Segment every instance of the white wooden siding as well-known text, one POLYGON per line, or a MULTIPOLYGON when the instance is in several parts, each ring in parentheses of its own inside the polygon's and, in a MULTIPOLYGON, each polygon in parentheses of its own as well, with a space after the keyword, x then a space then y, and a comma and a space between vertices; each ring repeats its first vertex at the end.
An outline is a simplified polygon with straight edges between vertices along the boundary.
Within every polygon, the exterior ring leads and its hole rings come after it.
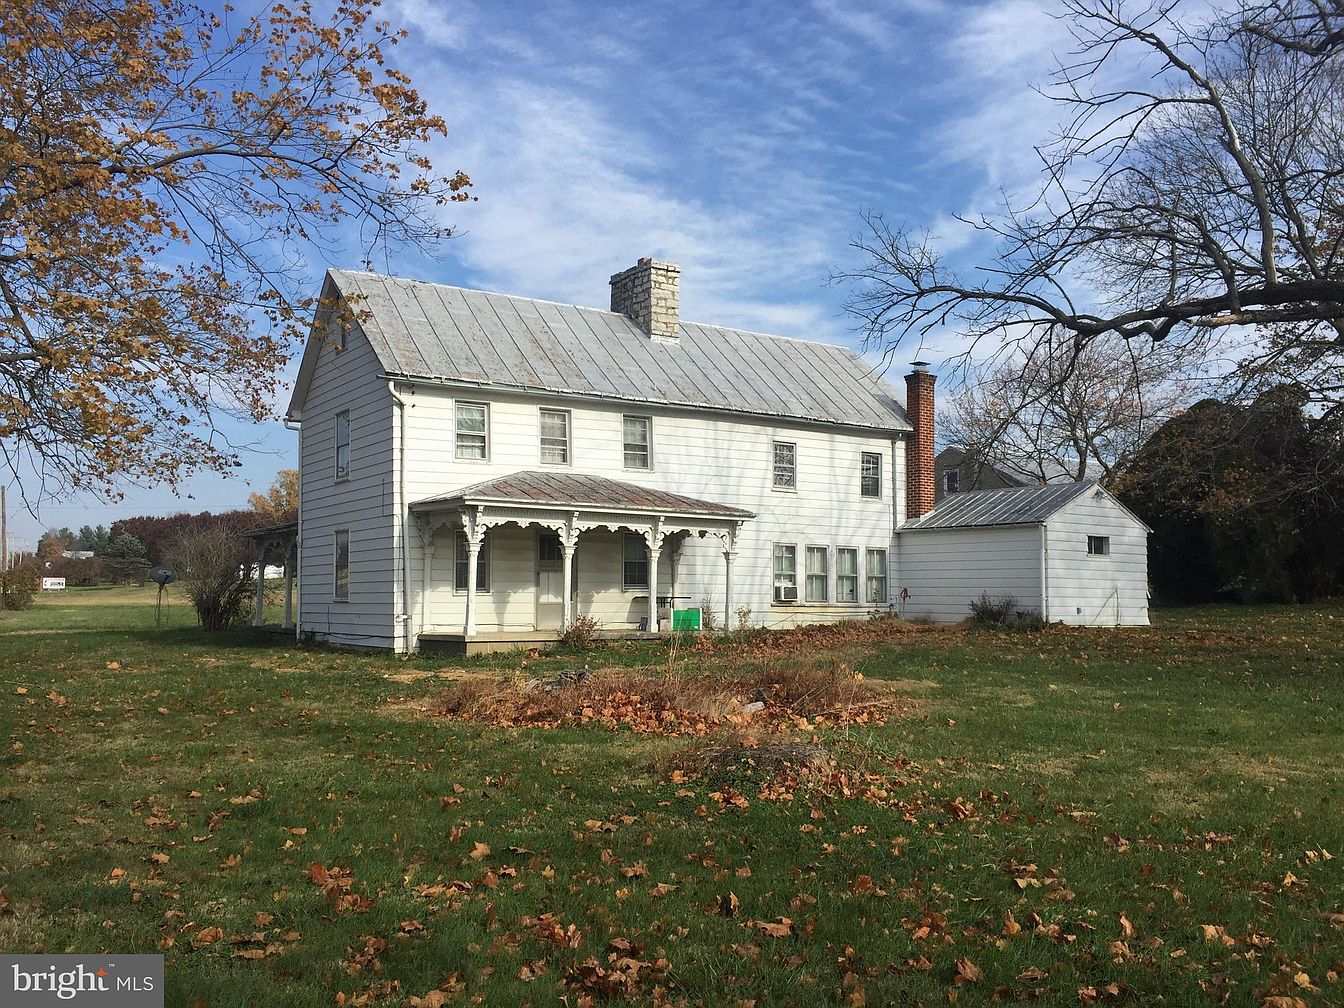
POLYGON ((1076 625, 1148 625, 1147 530, 1126 510, 1103 490, 1100 497, 1090 490, 1056 513, 1047 523, 1047 565, 1048 619, 1076 625), (1108 536, 1110 553, 1096 556, 1087 554, 1088 535, 1108 536))
POLYGON ((912 531, 898 535, 897 582, 892 593, 904 586, 911 595, 901 610, 906 618, 919 618, 942 622, 957 622, 970 616, 970 602, 985 593, 992 598, 1012 596, 1019 611, 1041 612, 1041 534, 1039 525, 1025 526, 1000 526, 912 531))
MULTIPOLYGON (((744 525, 734 562, 733 606, 750 606, 753 624, 780 626, 865 615, 867 605, 773 605, 772 547, 775 542, 795 542, 801 559, 806 544, 825 544, 831 548, 830 598, 834 598, 834 547, 845 546, 891 550, 893 529, 904 492, 904 448, 888 434, 782 421, 773 424, 704 411, 668 408, 635 408, 580 399, 470 390, 461 392, 462 400, 490 403, 490 458, 484 462, 455 459, 452 442, 454 394, 446 388, 424 385, 399 385, 408 403, 406 461, 408 502, 522 470, 551 468, 540 461, 539 408, 556 405, 571 410, 571 462, 562 471, 597 474, 749 509, 759 516, 744 525), (640 471, 624 469, 622 417, 625 413, 653 416, 653 469, 640 471), (798 444, 798 487, 793 492, 772 489, 772 441, 783 438, 798 444), (879 499, 861 497, 860 458, 865 450, 883 457, 883 493, 879 499)), ((647 592, 620 590, 620 539, 585 532, 576 555, 581 612, 592 612, 605 627, 634 627, 646 613, 633 600, 647 592), (584 595, 605 577, 614 588, 584 595)), ((482 605, 477 628, 532 625, 535 600, 535 576, 531 540, 506 529, 492 558, 493 598, 482 605)), ((724 560, 718 539, 687 540, 680 553, 677 575, 678 604, 692 606, 707 598, 720 613, 724 603, 724 560)), ((461 629, 463 601, 451 592, 451 552, 446 545, 436 555, 426 627, 447 630, 461 629)), ((418 615, 423 553, 414 527, 410 529, 411 612, 418 615)), ((663 550, 657 594, 671 593, 670 550, 663 550)))
POLYGON ((393 404, 385 382, 377 378, 382 368, 357 325, 348 333, 345 350, 338 352, 330 341, 319 345, 312 383, 302 411, 300 454, 302 519, 301 570, 299 609, 300 631, 340 645, 391 648, 394 642, 395 563, 392 532, 394 475, 393 466, 393 404), (350 531, 350 600, 337 602, 333 596, 335 531, 342 529, 350 531), (350 415, 350 477, 342 482, 335 479, 335 414, 345 409, 350 415))

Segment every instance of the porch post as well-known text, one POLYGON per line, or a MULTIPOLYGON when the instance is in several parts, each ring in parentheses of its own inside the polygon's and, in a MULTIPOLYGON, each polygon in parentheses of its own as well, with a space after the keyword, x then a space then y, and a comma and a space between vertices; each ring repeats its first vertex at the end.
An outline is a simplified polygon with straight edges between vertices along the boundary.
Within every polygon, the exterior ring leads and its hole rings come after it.
POLYGON ((563 544, 562 587, 563 596, 562 615, 562 629, 568 628, 574 619, 572 594, 573 574, 573 560, 576 549, 576 543, 567 541, 563 544))
POLYGON ((471 536, 468 541, 467 586, 466 608, 464 634, 469 639, 475 636, 476 629, 476 591, 478 562, 480 546, 479 540, 471 536))
POLYGON ((725 561, 725 613, 724 630, 728 633, 733 627, 733 561, 736 551, 730 548, 724 550, 723 554, 725 561))
POLYGON ((263 626, 265 558, 266 552, 265 544, 263 540, 258 544, 256 593, 252 626, 263 626))
POLYGON ((290 629, 294 628, 293 615, 294 556, 296 548, 296 543, 291 543, 284 556, 284 607, 283 628, 290 629))
POLYGON ((658 585, 658 564, 661 550, 650 545, 649 550, 649 604, 648 627, 650 632, 655 633, 659 632, 658 621, 657 593, 658 585))
POLYGON ((427 520, 422 523, 420 528, 422 544, 422 579, 420 597, 420 633, 424 633, 428 622, 428 602, 432 585, 432 574, 433 562, 436 551, 434 540, 433 526, 431 520, 427 520))

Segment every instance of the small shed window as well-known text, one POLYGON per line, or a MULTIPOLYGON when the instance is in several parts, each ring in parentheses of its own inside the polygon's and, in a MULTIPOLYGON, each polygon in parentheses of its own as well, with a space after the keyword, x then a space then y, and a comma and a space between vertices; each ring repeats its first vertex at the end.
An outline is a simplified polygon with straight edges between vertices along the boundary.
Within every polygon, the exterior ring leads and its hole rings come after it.
POLYGON ((650 583, 649 570, 649 552, 644 536, 636 534, 625 534, 623 548, 622 580, 624 589, 648 589, 650 583))
POLYGON ((944 472, 943 477, 943 488, 945 493, 955 493, 959 492, 959 471, 955 469, 951 469, 944 472))
POLYGON ((862 452, 861 457, 860 477, 861 487, 861 497, 879 498, 881 494, 882 468, 882 457, 880 453, 874 452, 862 452))
POLYGON ((836 602, 841 603, 857 603, 859 599, 858 549, 841 547, 836 550, 836 602))
POLYGON ((887 553, 886 549, 867 549, 866 554, 866 568, 867 604, 885 604, 888 600, 888 576, 887 553))
POLYGON ((570 413, 566 410, 556 410, 542 409, 540 413, 540 458, 543 463, 564 465, 570 462, 570 413))
POLYGON ((776 441, 773 444, 773 487, 781 489, 796 489, 797 477, 797 456, 795 443, 776 441))
POLYGON ((625 469, 647 470, 651 469, 651 418, 646 416, 624 416, 623 420, 624 464, 625 469))
POLYGON ((1108 555, 1110 552, 1110 540, 1108 536, 1090 535, 1087 538, 1087 551, 1089 555, 1098 556, 1108 555))
POLYGON ((333 599, 338 600, 349 600, 349 592, 350 534, 348 530, 335 531, 333 599))
POLYGON ((488 409, 485 404, 475 403, 457 403, 455 412, 456 422, 455 445, 455 458, 465 460, 486 460, 488 456, 488 409))
POLYGON ((348 411, 340 411, 335 416, 335 479, 340 480, 348 479, 350 473, 350 428, 348 411))
MULTIPOLYGON (((455 556, 454 587, 456 591, 466 591, 468 586, 469 568, 469 554, 467 536, 459 530, 456 534, 455 556)), ((489 536, 488 532, 483 536, 477 559, 476 584, 476 591, 489 591, 490 549, 489 536)))
POLYGON ((787 587, 796 589, 797 581, 796 547, 790 544, 776 544, 774 548, 774 580, 776 588, 787 587))

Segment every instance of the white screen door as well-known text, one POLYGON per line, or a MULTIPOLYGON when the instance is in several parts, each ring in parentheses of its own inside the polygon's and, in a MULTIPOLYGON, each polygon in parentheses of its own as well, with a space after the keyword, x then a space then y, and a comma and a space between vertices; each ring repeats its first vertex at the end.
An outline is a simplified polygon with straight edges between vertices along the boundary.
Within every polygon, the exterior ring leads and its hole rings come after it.
POLYGON ((536 541, 536 629, 541 630, 561 629, 563 617, 563 558, 560 538, 556 533, 543 531, 538 533, 536 541))

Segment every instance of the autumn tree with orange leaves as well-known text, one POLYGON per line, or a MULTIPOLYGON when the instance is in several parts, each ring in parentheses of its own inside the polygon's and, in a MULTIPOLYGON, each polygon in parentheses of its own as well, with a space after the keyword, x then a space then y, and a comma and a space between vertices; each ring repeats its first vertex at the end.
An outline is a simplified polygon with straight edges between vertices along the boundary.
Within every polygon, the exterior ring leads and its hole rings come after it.
POLYGON ((452 233, 441 219, 443 204, 470 198, 466 174, 437 175, 424 151, 447 131, 405 74, 386 64, 390 51, 406 34, 376 17, 377 0, 347 0, 322 17, 308 3, 275 5, 251 17, 224 7, 218 14, 175 0, 0 0, 0 448, 6 468, 25 479, 29 502, 73 489, 114 493, 119 480, 173 485, 196 468, 226 471, 238 465, 237 451, 216 429, 223 416, 267 417, 286 362, 313 311, 311 257, 358 241, 366 266, 375 254, 400 244, 429 245, 452 233))
POLYGON ((249 495, 249 506, 256 512, 275 524, 297 521, 299 501, 299 470, 286 468, 279 471, 269 487, 264 493, 256 492, 249 495))

